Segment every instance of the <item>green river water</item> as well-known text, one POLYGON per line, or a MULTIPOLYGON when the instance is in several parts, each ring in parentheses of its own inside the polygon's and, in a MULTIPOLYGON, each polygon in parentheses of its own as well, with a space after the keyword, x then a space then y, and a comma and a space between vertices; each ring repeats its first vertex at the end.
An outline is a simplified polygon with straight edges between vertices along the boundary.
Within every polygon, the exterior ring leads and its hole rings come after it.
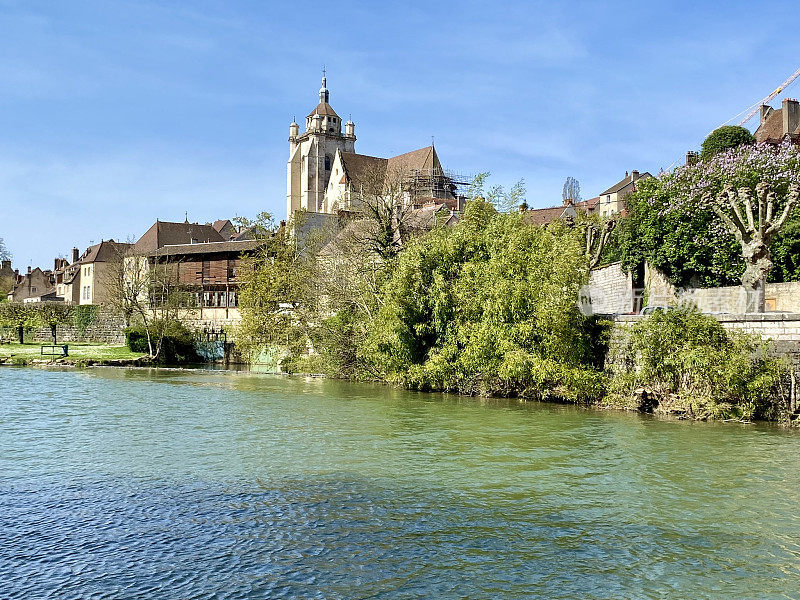
POLYGON ((0 373, 0 598, 318 598, 322 599, 483 598, 800 598, 800 434, 776 427, 666 421, 645 416, 554 405, 412 393, 378 386, 242 373, 120 369, 56 370, 1 368, 0 373))

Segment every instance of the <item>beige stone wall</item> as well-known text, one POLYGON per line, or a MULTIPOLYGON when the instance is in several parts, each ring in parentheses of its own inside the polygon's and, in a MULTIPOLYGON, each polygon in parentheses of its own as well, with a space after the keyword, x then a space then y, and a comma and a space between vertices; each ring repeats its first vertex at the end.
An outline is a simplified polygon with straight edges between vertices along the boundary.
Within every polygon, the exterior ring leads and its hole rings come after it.
POLYGON ((623 271, 620 263, 614 263, 610 265, 592 270, 588 287, 588 294, 591 299, 591 309, 594 314, 622 314, 631 312, 633 308, 633 297, 631 276, 623 271))
MULTIPOLYGON (((694 303, 701 312, 720 313, 730 313, 734 314, 742 312, 746 299, 743 289, 739 286, 689 289, 680 294, 680 299, 694 303)), ((800 282, 788 282, 790 283, 767 284, 765 290, 765 298, 768 311, 800 313, 800 282)))
POLYGON ((654 306, 668 306, 674 304, 676 300, 676 287, 670 283, 662 272, 645 264, 645 286, 647 293, 647 305, 654 306))
MULTIPOLYGON (((759 335, 764 339, 770 339, 776 342, 787 342, 800 344, 800 313, 767 313, 759 314, 751 313, 749 314, 721 314, 713 315, 723 326, 727 330, 759 335)), ((647 317, 639 315, 626 315, 615 318, 617 325, 624 328, 632 325, 647 317)))
POLYGON ((209 330, 217 330, 222 329, 230 336, 233 332, 236 326, 241 320, 241 315, 238 308, 199 308, 184 311, 179 317, 188 328, 196 331, 209 330))

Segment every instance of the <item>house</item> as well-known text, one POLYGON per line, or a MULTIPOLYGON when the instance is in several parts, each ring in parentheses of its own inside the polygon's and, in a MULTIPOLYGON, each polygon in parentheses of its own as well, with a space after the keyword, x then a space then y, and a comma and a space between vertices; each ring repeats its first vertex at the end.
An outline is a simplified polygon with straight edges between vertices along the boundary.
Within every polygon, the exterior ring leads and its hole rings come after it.
POLYGON ((760 123, 754 134, 756 142, 778 144, 787 139, 794 144, 800 144, 800 103, 796 100, 787 98, 782 101, 781 109, 774 109, 767 105, 762 105, 760 109, 760 123))
POLYGON ((287 166, 287 215, 290 219, 297 211, 334 214, 341 210, 353 210, 356 195, 366 190, 377 191, 400 184, 402 198, 405 203, 422 206, 422 198, 456 199, 457 184, 452 176, 443 170, 434 147, 430 146, 389 158, 382 158, 355 153, 355 137, 353 120, 344 123, 329 103, 330 96, 324 76, 317 106, 306 118, 306 131, 300 135, 298 123, 290 123, 290 156, 287 166))
POLYGON ((580 213, 592 215, 596 214, 602 217, 609 217, 616 214, 625 215, 625 198, 636 189, 635 183, 643 178, 652 177, 648 172, 643 173, 635 170, 629 174, 627 171, 624 178, 598 196, 590 199, 576 202, 570 199, 565 199, 561 206, 549 207, 529 210, 524 203, 520 208, 525 222, 541 226, 547 225, 555 220, 568 218, 575 219, 580 213))
MULTIPOLYGON (((166 245, 220 242, 227 241, 225 237, 211 224, 190 223, 188 219, 183 222, 175 222, 157 221, 137 240, 132 249, 133 254, 141 256, 147 255, 166 245)), ((219 228, 224 230, 224 225, 219 228)))
POLYGON ((48 301, 58 301, 56 294, 55 283, 55 279, 51 270, 43 270, 37 266, 34 270, 29 266, 27 273, 21 277, 12 290, 8 293, 7 297, 9 301, 26 303, 48 301))
POLYGON ((649 172, 641 173, 633 169, 629 174, 626 170, 625 177, 599 195, 596 210, 599 215, 603 217, 607 217, 616 214, 620 214, 624 216, 626 212, 625 198, 636 189, 636 182, 641 179, 652 177, 649 172))
POLYGON ((57 295, 66 302, 79 305, 100 304, 108 302, 111 298, 111 288, 114 284, 114 265, 120 264, 133 245, 114 241, 110 239, 91 246, 79 257, 77 248, 73 248, 71 264, 66 264, 66 260, 60 259, 64 263, 56 265, 55 271, 57 295))
POLYGON ((593 199, 576 202, 568 199, 563 201, 562 206, 551 207, 536 209, 527 209, 526 205, 521 206, 520 210, 523 214, 523 219, 526 223, 544 226, 556 220, 569 218, 576 219, 579 213, 595 214, 599 203, 599 197, 593 199))
MULTIPOLYGON (((224 321, 238 318, 238 271, 242 254, 256 248, 260 242, 247 231, 238 231, 229 220, 219 220, 211 224, 191 223, 187 221, 181 223, 158 221, 145 232, 133 246, 130 259, 145 261, 149 269, 158 264, 171 266, 176 282, 190 294, 191 300, 190 305, 200 309, 200 317, 207 321, 224 321)), ((151 298, 151 302, 158 302, 157 298, 151 298)))
POLYGON ((7 296, 11 291, 18 281, 19 273, 12 268, 11 260, 3 260, 0 264, 0 295, 7 296))
POLYGON ((190 293, 190 306, 200 308, 200 318, 218 321, 238 318, 238 311, 231 311, 238 308, 239 270, 242 254, 254 250, 259 244, 259 240, 229 240, 223 241, 181 244, 167 244, 147 254, 147 260, 151 267, 158 263, 171 265, 177 284, 190 293))

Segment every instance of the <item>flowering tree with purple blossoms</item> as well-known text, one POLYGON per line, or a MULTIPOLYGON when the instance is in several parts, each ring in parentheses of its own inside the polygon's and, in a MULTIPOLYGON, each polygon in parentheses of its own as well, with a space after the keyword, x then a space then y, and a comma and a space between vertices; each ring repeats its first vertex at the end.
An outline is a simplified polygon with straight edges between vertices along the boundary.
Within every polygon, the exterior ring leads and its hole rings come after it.
POLYGON ((800 152, 788 142, 778 146, 763 144, 739 146, 692 165, 681 167, 666 179, 665 186, 672 200, 670 211, 691 209, 713 212, 739 244, 745 268, 741 281, 748 298, 746 310, 750 312, 764 312, 764 284, 773 265, 769 245, 786 223, 800 199, 800 152))

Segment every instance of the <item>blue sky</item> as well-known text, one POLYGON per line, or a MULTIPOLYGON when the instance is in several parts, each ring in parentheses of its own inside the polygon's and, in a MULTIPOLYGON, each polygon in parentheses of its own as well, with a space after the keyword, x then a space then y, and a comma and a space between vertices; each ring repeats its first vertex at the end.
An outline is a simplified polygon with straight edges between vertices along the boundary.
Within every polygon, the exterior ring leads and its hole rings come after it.
MULTIPOLYGON (((681 158, 718 125, 766 95, 800 65, 800 40, 789 33, 798 11, 795 2, 597 2, 311 3, 226 1, 156 2, 0 0, 0 233, 19 267, 51 265, 53 257, 104 239, 138 238, 155 219, 205 221, 267 211, 284 218, 288 125, 295 114, 300 120, 316 105, 321 67, 326 64, 333 108, 356 121, 357 152, 385 157, 428 145, 432 135, 444 166, 465 173, 492 172, 491 182, 508 186, 524 177, 529 205, 545 206, 560 202, 562 182, 569 175, 580 180, 584 197, 594 196, 633 169, 655 172, 681 158)), ((799 83, 780 96, 800 95, 799 83)))

